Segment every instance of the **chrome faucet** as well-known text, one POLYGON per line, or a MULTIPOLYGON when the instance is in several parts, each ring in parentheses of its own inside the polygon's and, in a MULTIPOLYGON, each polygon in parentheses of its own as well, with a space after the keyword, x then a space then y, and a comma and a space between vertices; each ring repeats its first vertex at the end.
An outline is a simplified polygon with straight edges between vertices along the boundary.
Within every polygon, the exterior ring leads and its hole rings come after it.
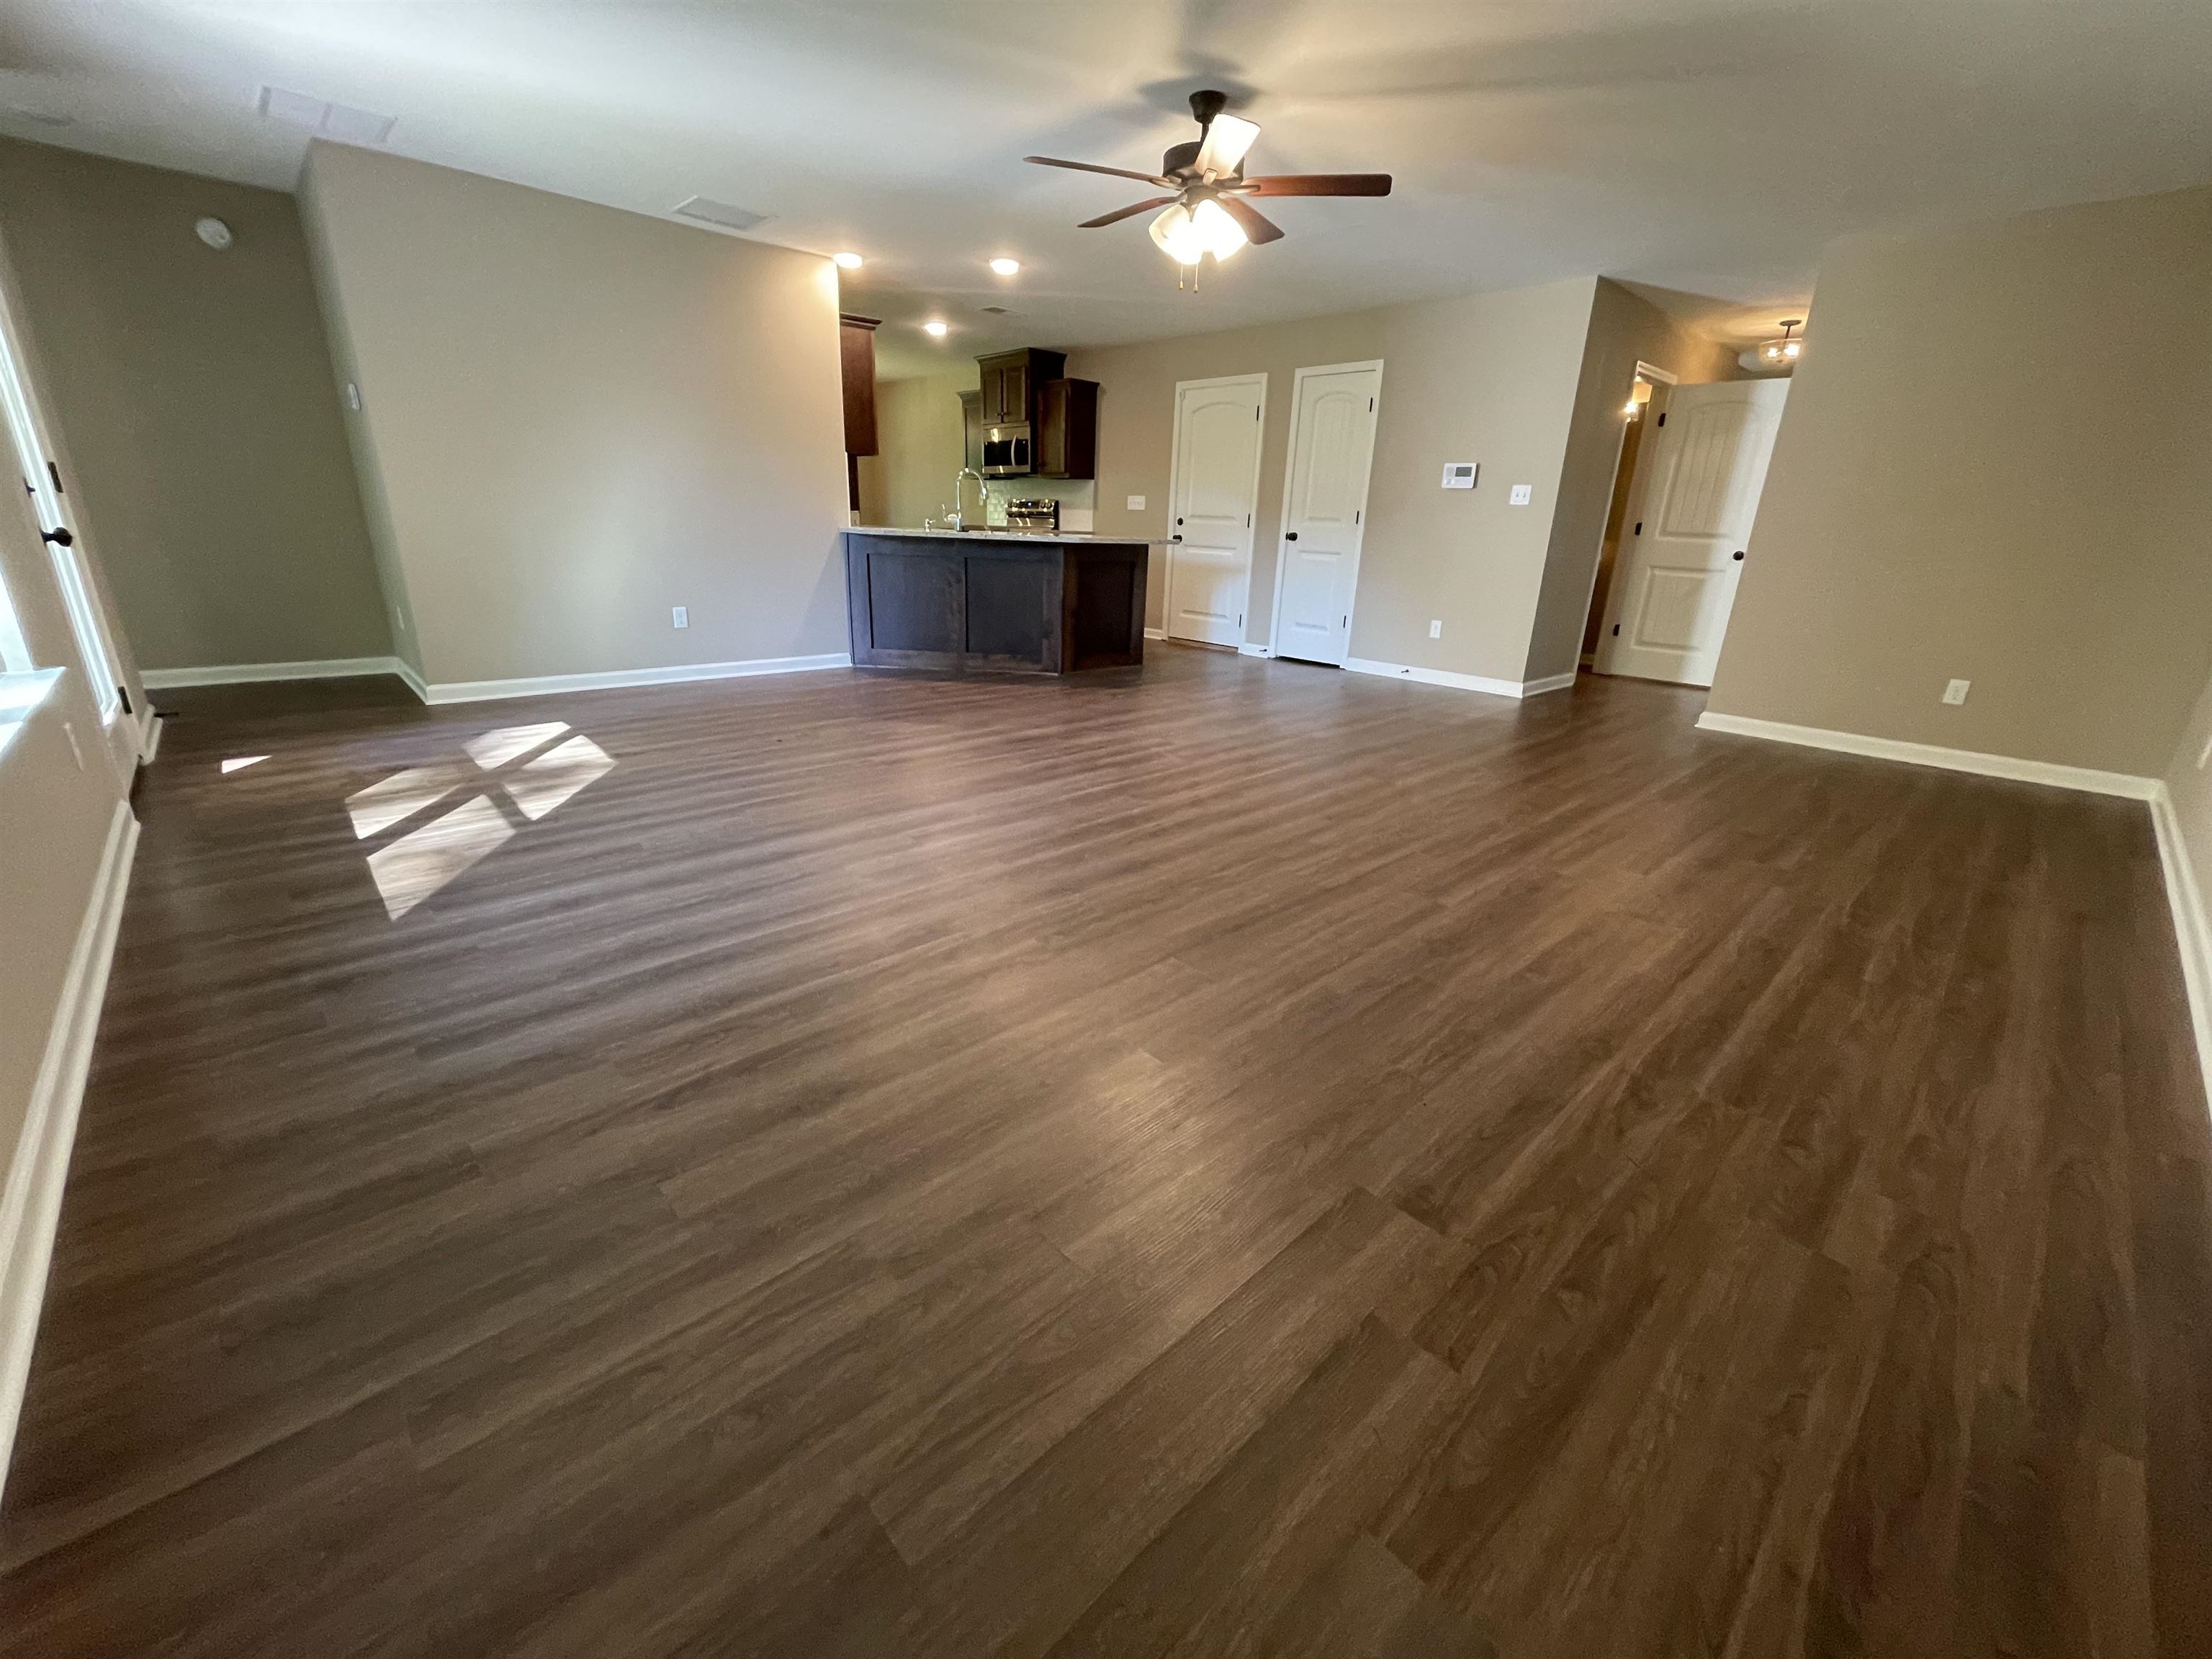
POLYGON ((988 524, 988 485, 982 475, 973 467, 963 466, 956 476, 951 528, 960 531, 968 528, 962 506, 964 480, 975 477, 978 487, 979 506, 978 518, 980 521, 988 524))

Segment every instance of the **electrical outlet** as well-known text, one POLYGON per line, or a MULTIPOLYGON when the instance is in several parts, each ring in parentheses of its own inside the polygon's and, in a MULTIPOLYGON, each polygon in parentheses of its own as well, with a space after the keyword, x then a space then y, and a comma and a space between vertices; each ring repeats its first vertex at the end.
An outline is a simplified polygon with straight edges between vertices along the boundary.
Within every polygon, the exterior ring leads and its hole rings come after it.
POLYGON ((1941 700, 1946 704, 1954 706, 1961 705, 1967 700, 1971 682, 1966 679, 1953 678, 1948 683, 1941 700))
POLYGON ((1428 635, 1431 639, 1437 639, 1441 637, 1443 624, 1441 619, 1432 619, 1429 624, 1428 635))
POLYGON ((395 607, 393 612, 393 617, 396 628, 399 632, 405 633, 407 625, 404 615, 395 607))
POLYGON ((357 385, 349 380, 343 386, 343 398, 349 410, 358 412, 362 408, 362 398, 357 385))
POLYGON ((688 607, 678 605, 672 608, 672 627, 677 629, 689 629, 688 607))
POLYGON ((2201 750, 2196 763, 2197 769, 2203 771, 2212 766, 2212 736, 2209 736, 2201 750))
POLYGON ((1130 511, 1141 511, 1146 509, 1147 497, 1143 495, 1130 495, 1126 497, 1126 508, 1130 511))
POLYGON ((1510 494, 1509 505, 1523 506, 1531 503, 1534 486, 1523 483, 1512 485, 1510 494))

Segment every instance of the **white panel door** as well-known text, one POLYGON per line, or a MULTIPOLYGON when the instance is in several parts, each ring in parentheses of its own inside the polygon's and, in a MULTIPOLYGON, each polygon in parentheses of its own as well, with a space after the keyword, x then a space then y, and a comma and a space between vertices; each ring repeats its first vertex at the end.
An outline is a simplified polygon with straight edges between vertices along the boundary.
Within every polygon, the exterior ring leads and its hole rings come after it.
POLYGON ((1346 659, 1376 419, 1382 365, 1370 363, 1298 370, 1294 401, 1279 573, 1274 648, 1277 655, 1340 665, 1346 659))
POLYGON ((1171 637, 1234 647, 1243 643, 1266 380, 1265 375, 1182 383, 1177 387, 1165 631, 1171 637))
POLYGON ((1630 507, 1637 526, 1626 539, 1621 570, 1614 581, 1595 664, 1599 672, 1710 686, 1731 610, 1789 385, 1785 379, 1675 386, 1664 394, 1663 422, 1644 446, 1630 507))

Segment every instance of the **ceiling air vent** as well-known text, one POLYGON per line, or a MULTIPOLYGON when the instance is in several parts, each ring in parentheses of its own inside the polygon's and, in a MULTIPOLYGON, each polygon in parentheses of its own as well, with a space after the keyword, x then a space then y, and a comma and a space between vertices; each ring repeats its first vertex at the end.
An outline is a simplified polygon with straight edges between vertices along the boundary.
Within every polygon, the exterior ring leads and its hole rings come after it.
POLYGON ((695 196, 678 204, 673 210, 677 215, 737 231, 750 230, 772 216, 700 196, 695 196))
POLYGON ((382 145, 395 124, 395 118, 266 85, 261 88, 257 108, 266 118, 352 145, 382 145))
POLYGON ((1012 314, 1008 307, 1000 305, 987 305, 978 308, 979 313, 995 316, 1005 316, 1012 314))

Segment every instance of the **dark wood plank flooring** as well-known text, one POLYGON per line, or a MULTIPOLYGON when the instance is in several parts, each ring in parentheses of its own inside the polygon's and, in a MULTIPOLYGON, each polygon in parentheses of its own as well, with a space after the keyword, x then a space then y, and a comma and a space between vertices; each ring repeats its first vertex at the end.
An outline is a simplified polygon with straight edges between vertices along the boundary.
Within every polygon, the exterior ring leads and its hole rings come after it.
POLYGON ((0 1640, 9 1655, 1176 1656, 2203 1655, 2212 1651, 2212 1233, 2207 1118, 2144 807, 1694 732, 1697 694, 1611 681, 1525 703, 1174 649, 1135 674, 1056 685, 817 675, 425 710, 380 684, 185 695, 138 802, 145 824, 0 1534, 0 1640), (404 769, 456 765, 501 845, 394 921, 366 862, 465 794, 360 840, 345 799, 404 769), (461 756, 480 733, 543 720, 587 734, 615 765, 550 811, 461 756))

